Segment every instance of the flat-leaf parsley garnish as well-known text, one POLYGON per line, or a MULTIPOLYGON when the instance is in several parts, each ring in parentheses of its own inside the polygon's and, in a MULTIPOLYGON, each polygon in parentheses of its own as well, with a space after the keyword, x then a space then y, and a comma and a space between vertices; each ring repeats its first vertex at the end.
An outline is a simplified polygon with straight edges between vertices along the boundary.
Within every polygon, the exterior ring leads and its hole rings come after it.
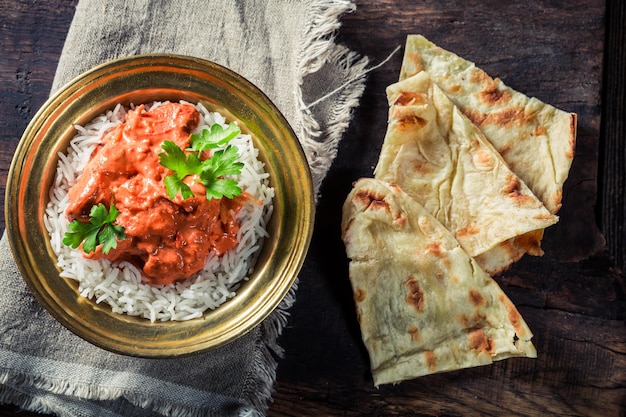
POLYGON ((204 129, 201 135, 196 134, 192 134, 190 140, 192 150, 199 152, 206 150, 217 148, 224 145, 241 133, 240 129, 233 121, 225 128, 217 123, 213 124, 209 129, 204 129))
POLYGON ((83 252, 88 253, 95 252, 97 245, 102 244, 102 251, 105 255, 112 249, 117 248, 117 239, 125 240, 125 227, 113 224, 119 213, 118 209, 112 204, 109 210, 101 203, 92 207, 90 211, 90 218, 89 222, 82 222, 78 220, 72 221, 68 227, 71 232, 66 232, 63 239, 63 243, 75 249, 79 247, 82 242, 83 252))
POLYGON ((195 196, 188 184, 184 182, 185 177, 192 175, 198 175, 198 181, 204 185, 207 199, 227 197, 232 198, 243 193, 236 180, 224 178, 224 176, 240 174, 244 164, 237 161, 239 157, 237 147, 229 145, 222 149, 215 151, 211 157, 201 161, 201 154, 205 151, 214 149, 224 146, 232 139, 241 133, 236 123, 232 122, 225 127, 215 123, 208 129, 204 129, 201 135, 192 134, 190 140, 190 153, 186 153, 178 145, 171 141, 164 141, 161 147, 165 152, 159 154, 160 164, 175 173, 165 177, 164 182, 168 196, 173 200, 180 191, 182 198, 186 199, 195 196))

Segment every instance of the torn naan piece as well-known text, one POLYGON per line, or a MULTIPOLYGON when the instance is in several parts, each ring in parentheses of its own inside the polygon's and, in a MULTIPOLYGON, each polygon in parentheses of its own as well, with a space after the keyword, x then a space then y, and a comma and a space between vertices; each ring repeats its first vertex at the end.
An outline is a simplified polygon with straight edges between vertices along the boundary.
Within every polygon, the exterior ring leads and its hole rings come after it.
POLYGON ((517 309, 493 279, 463 250, 450 232, 422 206, 399 187, 379 180, 366 178, 357 181, 343 205, 342 236, 350 262, 349 273, 363 341, 369 354, 372 374, 376 386, 414 378, 425 375, 483 365, 511 357, 536 357, 536 351, 531 341, 532 333, 517 309))
POLYGON ((541 248, 541 242, 544 233, 544 229, 538 229, 515 237, 502 242, 491 249, 475 257, 476 260, 483 269, 492 275, 497 274, 507 269, 512 263, 516 262, 526 254, 534 256, 543 256, 544 252, 541 248))
POLYGON ((390 105, 388 127, 375 171, 375 178, 398 185, 447 227, 470 256, 476 257, 512 238, 545 228, 557 222, 557 216, 551 214, 528 188, 509 168, 504 160, 471 121, 461 113, 424 71, 388 87, 387 94, 390 105))
POLYGON ((406 42, 405 51, 399 80, 406 79, 424 70, 452 101, 483 133, 503 157, 513 172, 514 171, 553 214, 557 213, 562 203, 562 187, 568 176, 575 151, 577 115, 558 109, 535 98, 531 98, 505 85, 500 79, 491 77, 473 63, 439 47, 420 35, 408 35, 406 42))

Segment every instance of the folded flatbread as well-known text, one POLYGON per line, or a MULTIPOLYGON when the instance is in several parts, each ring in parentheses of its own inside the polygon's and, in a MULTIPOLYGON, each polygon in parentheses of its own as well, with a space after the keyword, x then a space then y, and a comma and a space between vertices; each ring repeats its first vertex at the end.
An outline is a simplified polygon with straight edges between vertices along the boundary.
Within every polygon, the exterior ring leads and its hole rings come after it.
POLYGON ((575 150, 577 115, 558 109, 535 98, 531 98, 505 85, 500 79, 491 77, 473 63, 439 47, 420 35, 408 35, 406 42, 405 51, 400 74, 400 81, 425 70, 432 79, 452 101, 483 133, 499 152, 512 170, 517 174, 552 213, 557 213, 561 205, 563 185, 568 176, 575 150))
POLYGON ((515 356, 536 357, 536 351, 531 341, 532 333, 516 308, 496 283, 461 247, 450 232, 421 205, 398 187, 376 179, 367 178, 357 181, 343 205, 342 236, 350 262, 349 273, 363 341, 368 351, 375 385, 393 383, 429 374, 489 364, 495 361, 515 356))
MULTIPOLYGON (((400 75, 401 81, 423 70, 427 72, 431 78, 453 102, 483 133, 503 157, 509 166, 527 185, 552 214, 556 214, 561 206, 563 184, 568 176, 575 150, 577 115, 560 110, 535 98, 531 98, 508 87, 497 78, 493 79, 473 63, 439 47, 420 35, 408 35, 400 75)), ((526 253, 537 256, 544 254, 540 245, 543 233, 540 229, 503 242, 491 250, 478 256, 477 261, 491 274, 500 272, 526 253)))
POLYGON ((470 256, 475 257, 482 254, 514 237, 546 228, 558 221, 557 217, 549 212, 518 176, 511 171, 501 156, 485 138, 478 128, 466 118, 430 78, 426 72, 422 71, 387 88, 387 95, 390 105, 388 127, 375 171, 375 178, 398 185, 448 228, 470 256))

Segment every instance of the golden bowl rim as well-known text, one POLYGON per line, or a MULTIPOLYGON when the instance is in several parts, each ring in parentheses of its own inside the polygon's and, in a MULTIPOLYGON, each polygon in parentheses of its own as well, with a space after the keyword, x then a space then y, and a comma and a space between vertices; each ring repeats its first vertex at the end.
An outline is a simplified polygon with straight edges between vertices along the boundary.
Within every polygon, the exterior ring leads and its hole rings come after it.
POLYGON ((239 74, 214 62, 199 58, 175 54, 158 53, 137 55, 110 60, 84 72, 62 87, 43 104, 28 125, 18 144, 9 169, 5 194, 6 231, 10 246, 24 282, 41 305, 62 325, 83 339, 103 349, 123 355, 152 358, 180 357, 206 352, 223 346, 247 334, 266 319, 287 295, 297 278, 305 259, 313 232, 315 212, 314 188, 305 153, 290 124, 272 101, 254 84, 239 74), (270 224, 276 234, 263 243, 264 263, 256 266, 254 274, 235 297, 216 309, 205 313, 202 318, 185 321, 152 323, 148 320, 115 313, 80 296, 75 289, 72 302, 65 288, 74 284, 50 271, 50 260, 55 264, 55 258, 48 241, 42 236, 43 218, 48 191, 43 179, 51 183, 50 173, 40 164, 51 166, 50 156, 39 162, 37 154, 42 149, 51 154, 68 142, 74 124, 83 124, 99 114, 104 103, 113 104, 122 97, 125 101, 138 95, 181 99, 196 98, 205 104, 217 106, 248 127, 271 175, 271 185, 275 187, 274 210, 270 224), (233 102, 223 103, 216 97, 206 96, 210 93, 227 95, 233 102), (33 195, 37 177, 41 179, 38 195, 33 195), (128 328, 134 329, 137 339, 132 340, 128 328), (98 103, 96 107, 87 108, 90 99, 98 103), (160 84, 148 87, 153 76, 160 84), (269 257, 269 249, 282 256, 269 257), (115 95, 107 87, 121 89, 115 95), (56 278, 66 283, 66 287, 57 284, 56 278), (116 335, 113 331, 122 331, 124 336, 116 335), (278 135, 270 138, 269 131, 278 135), (291 155, 282 155, 287 149, 291 155), (57 291, 50 291, 51 284, 57 291))

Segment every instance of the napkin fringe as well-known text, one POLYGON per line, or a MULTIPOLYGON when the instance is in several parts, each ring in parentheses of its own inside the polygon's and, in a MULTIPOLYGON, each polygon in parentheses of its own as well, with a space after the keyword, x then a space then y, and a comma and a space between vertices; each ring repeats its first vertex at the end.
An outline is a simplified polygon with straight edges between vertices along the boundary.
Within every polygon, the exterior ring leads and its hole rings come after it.
MULTIPOLYGON (((17 378, 11 378, 9 374, 5 372, 0 377, 0 404, 11 404, 21 408, 22 409, 38 413, 49 414, 55 411, 44 403, 41 398, 36 398, 16 388, 13 383, 17 378)), ((28 384, 28 380, 33 378, 22 378, 24 382, 21 384, 28 384)))
MULTIPOLYGON (((139 395, 122 389, 104 388, 92 385, 77 384, 64 380, 52 381, 47 379, 28 376, 21 374, 10 374, 5 372, 0 375, 0 403, 9 403, 29 411, 47 414, 57 414, 62 415, 66 411, 45 402, 46 396, 33 396, 20 387, 27 387, 31 390, 45 391, 51 394, 86 400, 96 398, 100 401, 114 400, 112 401, 126 400, 132 406, 150 410, 161 415, 171 417, 223 417, 222 412, 212 412, 201 407, 175 406, 167 402, 143 395, 139 395)), ((243 417, 257 417, 261 415, 255 410, 244 409, 238 414, 243 417)))
MULTIPOLYGON (((315 197, 317 201, 320 185, 337 153, 338 144, 351 118, 351 110, 357 106, 364 89, 364 70, 368 63, 368 59, 362 57, 343 46, 335 44, 336 31, 342 26, 339 18, 342 14, 355 11, 356 7, 351 1, 341 0, 329 1, 311 3, 309 11, 313 23, 309 28, 300 49, 302 53, 299 59, 296 99, 302 118, 303 135, 298 136, 307 157, 315 188, 315 197), (321 128, 304 100, 302 89, 306 76, 318 71, 327 63, 346 71, 353 82, 340 92, 332 109, 326 135, 322 137, 321 128)), ((277 341, 288 321, 289 310, 295 302, 298 278, 277 308, 262 324, 263 346, 258 352, 259 357, 255 360, 256 368, 246 383, 245 392, 249 393, 251 403, 255 409, 239 414, 243 417, 251 417, 266 414, 274 389, 274 382, 276 378, 277 358, 283 358, 284 352, 277 341)))
POLYGON ((0 375, 0 403, 7 403, 15 405, 22 409, 34 412, 46 414, 60 414, 64 412, 46 401, 47 395, 33 395, 33 391, 44 391, 52 394, 68 396, 75 395, 83 398, 89 389, 62 380, 56 381, 51 381, 44 378, 27 375, 19 373, 16 374, 4 372, 0 375))
POLYGON ((309 12, 313 22, 301 44, 297 78, 296 100, 302 117, 303 134, 300 141, 307 156, 315 189, 315 198, 318 199, 320 186, 336 155, 339 142, 351 118, 352 109, 358 106, 360 98, 365 88, 365 69, 369 60, 341 45, 336 44, 336 34, 341 25, 340 15, 356 11, 356 4, 346 0, 336 0, 332 2, 317 2, 311 5, 309 12), (304 99, 302 89, 306 76, 316 72, 328 62, 345 71, 352 82, 338 92, 326 130, 326 135, 322 138, 322 130, 304 99))

